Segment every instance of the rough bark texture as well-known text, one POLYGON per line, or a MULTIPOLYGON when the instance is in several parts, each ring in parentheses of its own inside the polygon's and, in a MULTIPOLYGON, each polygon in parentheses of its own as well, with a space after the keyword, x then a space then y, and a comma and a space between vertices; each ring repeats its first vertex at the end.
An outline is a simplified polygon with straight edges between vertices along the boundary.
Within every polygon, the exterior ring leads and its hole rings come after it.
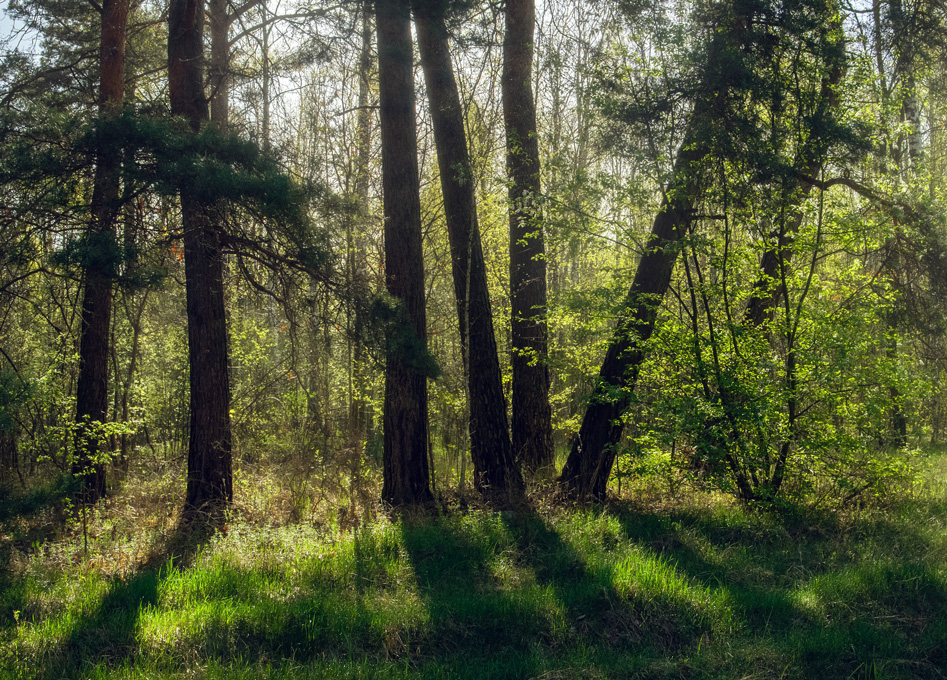
POLYGON ((413 351, 426 351, 426 323, 413 69, 413 52, 410 30, 410 6, 408 0, 378 0, 375 5, 379 68, 380 115, 382 151, 386 288, 402 307, 403 316, 390 332, 386 371, 384 408, 383 501, 395 507, 424 503, 432 498, 429 483, 427 409, 427 377, 417 369, 417 357, 407 356, 404 343, 394 343, 395 336, 414 335, 413 351))
POLYGON ((660 208, 654 220, 652 231, 624 304, 578 435, 574 440, 560 480, 568 494, 580 498, 604 498, 615 455, 623 427, 621 417, 627 408, 644 356, 643 344, 650 338, 654 329, 658 309, 669 286, 674 265, 680 251, 680 241, 686 233, 696 197, 696 168, 708 151, 706 146, 696 143, 690 130, 675 163, 674 173, 660 208))
MULTIPOLYGON (((232 501, 232 470, 228 346, 223 285, 223 260, 220 243, 217 211, 187 186, 183 186, 180 192, 184 242, 190 373, 190 425, 185 520, 193 520, 204 514, 215 515, 232 501)), ((169 90, 172 114, 185 117, 196 133, 209 119, 208 105, 203 86, 203 26, 204 8, 202 0, 172 0, 169 14, 169 90)))
MULTIPOLYGON (((106 493, 106 469, 103 463, 94 460, 104 444, 93 423, 104 423, 107 417, 109 341, 114 278, 118 264, 111 247, 114 243, 119 209, 121 149, 105 144, 98 150, 91 203, 92 215, 89 235, 99 250, 99 261, 86 263, 82 308, 79 355, 79 373, 77 381, 75 457, 71 472, 82 478, 84 502, 95 502, 106 493)), ((104 0, 101 7, 100 73, 99 110, 104 119, 117 115, 121 112, 124 90, 125 48, 129 0, 104 0)))
POLYGON ((477 217, 473 178, 468 153, 462 110, 448 47, 447 32, 442 13, 424 7, 423 3, 415 9, 417 35, 432 119, 451 252, 453 281, 459 320, 461 347, 468 387, 469 427, 475 486, 484 495, 498 501, 515 497, 522 492, 523 482, 512 451, 484 260, 477 217))
POLYGON ((210 109, 211 121, 225 129, 229 122, 230 53, 229 30, 233 19, 228 13, 229 0, 209 0, 208 14, 211 37, 211 57, 208 72, 211 90, 210 109))
POLYGON ((534 101, 531 82, 535 13, 534 0, 507 0, 505 9, 506 27, 503 55, 502 92, 507 144, 507 167, 509 179, 510 219, 510 280, 512 315, 512 443, 515 456, 529 472, 551 471, 554 461, 549 395, 550 383, 547 360, 548 350, 546 316, 547 292, 545 249, 542 224, 537 203, 540 193, 540 165, 534 101))

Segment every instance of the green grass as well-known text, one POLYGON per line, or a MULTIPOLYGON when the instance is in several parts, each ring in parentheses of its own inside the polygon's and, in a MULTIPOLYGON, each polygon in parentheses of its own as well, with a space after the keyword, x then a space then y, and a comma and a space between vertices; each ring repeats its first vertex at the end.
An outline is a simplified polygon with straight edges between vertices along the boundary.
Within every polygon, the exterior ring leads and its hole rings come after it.
POLYGON ((947 456, 934 459, 928 485, 885 506, 836 517, 778 516, 754 513, 719 498, 696 494, 660 504, 627 501, 600 508, 497 514, 481 510, 402 523, 379 519, 355 531, 341 532, 333 523, 273 526, 234 520, 225 532, 177 546, 175 559, 163 559, 159 539, 167 535, 161 527, 137 537, 126 532, 136 524, 114 508, 96 514, 88 555, 78 527, 29 545, 6 537, 0 593, 0 678, 755 678, 942 678, 947 664, 947 456))

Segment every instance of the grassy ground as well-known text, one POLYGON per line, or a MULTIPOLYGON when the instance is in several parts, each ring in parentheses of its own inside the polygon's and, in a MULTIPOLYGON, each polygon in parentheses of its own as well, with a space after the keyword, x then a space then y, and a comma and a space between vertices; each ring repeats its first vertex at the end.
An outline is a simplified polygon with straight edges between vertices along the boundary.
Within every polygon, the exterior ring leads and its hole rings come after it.
POLYGON ((173 476, 141 480, 86 519, 85 539, 80 515, 20 501, 19 512, 30 520, 6 517, 0 592, 0 676, 12 678, 699 678, 940 678, 947 674, 947 484, 947 457, 938 457, 924 486, 881 507, 826 517, 779 517, 749 512, 721 498, 693 492, 670 498, 651 495, 595 508, 502 513, 478 510, 394 523, 383 518, 342 530, 337 520, 278 523, 262 494, 246 491, 240 514, 224 530, 202 538, 175 537, 172 528, 180 491, 173 476), (49 531, 65 522, 70 529, 51 538, 49 531))

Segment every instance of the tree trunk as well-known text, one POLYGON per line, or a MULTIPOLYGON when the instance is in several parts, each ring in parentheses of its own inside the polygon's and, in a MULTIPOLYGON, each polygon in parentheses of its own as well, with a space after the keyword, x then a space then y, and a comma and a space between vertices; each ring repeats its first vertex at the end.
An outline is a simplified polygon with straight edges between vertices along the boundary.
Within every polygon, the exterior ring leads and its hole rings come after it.
POLYGON ((470 418, 468 423, 476 489, 499 502, 521 494, 523 482, 512 452, 485 266, 477 217, 475 194, 461 105, 449 53, 446 27, 442 12, 426 10, 415 4, 416 26, 422 66, 429 99, 451 252, 453 281, 458 313, 462 356, 467 382, 470 418))
POLYGON ((644 345, 653 332, 659 306, 669 285, 674 265, 680 250, 680 241, 686 233, 697 195, 697 172, 699 164, 709 151, 706 145, 697 142, 694 132, 695 124, 693 119, 674 166, 674 172, 660 208, 654 220, 652 231, 624 304, 578 435, 573 441, 570 453, 559 481, 570 495, 581 498, 590 497, 603 499, 623 427, 621 417, 628 406, 644 356, 644 345))
POLYGON ((228 13, 229 0, 209 0, 208 13, 211 37, 211 58, 208 73, 211 90, 210 109, 211 121, 224 129, 229 124, 230 53, 229 30, 233 19, 228 13))
MULTIPOLYGON (((755 284, 744 314, 744 323, 759 328, 770 323, 781 300, 782 288, 779 284, 782 264, 788 264, 792 257, 792 246, 804 217, 801 207, 813 187, 811 183, 796 180, 785 190, 786 204, 783 209, 784 216, 779 230, 774 234, 775 245, 764 252, 760 264, 761 275, 755 284)), ((840 50, 833 60, 828 74, 822 81, 817 119, 822 119, 838 108, 839 104, 837 89, 846 69, 844 51, 840 50)), ((815 135, 804 147, 801 172, 810 177, 817 177, 821 174, 825 159, 825 140, 815 135)))
MULTIPOLYGON (((82 497, 85 502, 95 502, 106 493, 106 469, 103 462, 95 460, 98 453, 104 451, 105 443, 94 425, 106 421, 108 405, 108 376, 109 342, 114 278, 118 264, 116 260, 115 225, 119 210, 121 149, 105 143, 98 149, 91 207, 92 215, 89 236, 99 254, 99 262, 85 262, 85 283, 82 306, 79 357, 79 372, 76 391, 76 423, 75 452, 72 473, 82 478, 82 497)), ((100 74, 100 90, 99 113, 105 120, 120 115, 123 100, 126 29, 129 11, 129 0, 104 0, 101 7, 100 74)))
POLYGON ((395 507, 424 503, 432 499, 429 485, 427 407, 427 377, 419 367, 420 353, 426 353, 426 322, 413 69, 413 52, 410 30, 410 8, 408 0, 377 0, 376 6, 383 183, 386 288, 399 305, 400 316, 389 327, 384 406, 383 501, 395 507))
POLYGON ((506 133, 510 210, 510 281, 512 317, 512 443, 515 456, 529 473, 553 474, 554 456, 549 398, 548 346, 546 321, 547 293, 545 248, 542 219, 539 213, 540 179, 539 149, 531 81, 535 11, 533 0, 507 0, 505 9, 506 27, 503 55, 502 92, 506 133))
MULTIPOLYGON (((199 198, 189 186, 182 186, 180 192, 183 223, 190 373, 190 426, 187 483, 184 520, 188 522, 209 514, 214 520, 232 500, 230 397, 227 332, 223 284, 223 262, 219 234, 218 211, 199 198)), ((185 117, 195 133, 209 120, 208 104, 203 87, 203 0, 172 0, 169 13, 169 90, 172 114, 185 117)))
POLYGON ((358 68, 358 110, 356 120, 356 162, 354 168, 354 189, 359 213, 346 219, 346 283, 351 297, 346 307, 348 354, 348 415, 346 429, 346 444, 350 457, 351 503, 370 504, 370 498, 364 491, 362 483, 362 463, 367 431, 367 380, 364 341, 365 322, 363 306, 358 303, 358 298, 365 290, 365 264, 367 257, 365 247, 364 224, 369 212, 371 145, 371 113, 369 99, 371 90, 372 44, 371 1, 365 0, 360 4, 361 29, 358 68))

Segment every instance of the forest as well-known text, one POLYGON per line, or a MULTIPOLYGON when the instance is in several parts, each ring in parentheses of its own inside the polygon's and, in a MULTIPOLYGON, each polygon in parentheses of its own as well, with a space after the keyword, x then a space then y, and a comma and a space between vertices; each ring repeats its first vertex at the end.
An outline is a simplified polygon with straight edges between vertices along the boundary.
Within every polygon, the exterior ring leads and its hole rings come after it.
POLYGON ((942 678, 947 667, 947 3, 935 0, 8 0, 0 30, 0 678, 942 678))

